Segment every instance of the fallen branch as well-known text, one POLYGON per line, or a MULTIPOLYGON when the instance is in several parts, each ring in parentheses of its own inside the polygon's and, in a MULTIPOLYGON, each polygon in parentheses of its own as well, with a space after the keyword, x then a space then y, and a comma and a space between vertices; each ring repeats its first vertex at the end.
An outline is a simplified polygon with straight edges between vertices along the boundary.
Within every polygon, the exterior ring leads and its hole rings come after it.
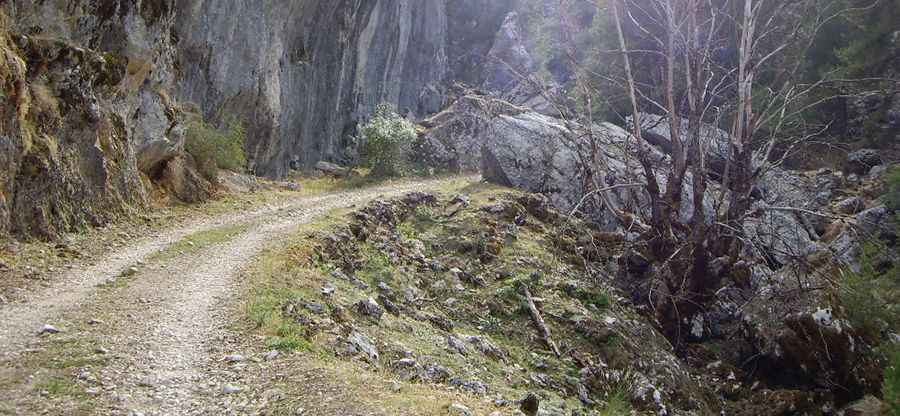
POLYGON ((533 321, 545 343, 546 343, 557 357, 562 357, 558 347, 552 339, 550 332, 545 323, 538 308, 537 308, 531 293, 529 289, 525 283, 520 282, 520 290, 525 298, 533 321))
POLYGON ((828 219, 841 220, 845 221, 852 218, 852 216, 842 215, 837 215, 814 211, 800 208, 792 207, 770 206, 760 206, 754 210, 757 211, 773 211, 790 212, 809 215, 828 219))

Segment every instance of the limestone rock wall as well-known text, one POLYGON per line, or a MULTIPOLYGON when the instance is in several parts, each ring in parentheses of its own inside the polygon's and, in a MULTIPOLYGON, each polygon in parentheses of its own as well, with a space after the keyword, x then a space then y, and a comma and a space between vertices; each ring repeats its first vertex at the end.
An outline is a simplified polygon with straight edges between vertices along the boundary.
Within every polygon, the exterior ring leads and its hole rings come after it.
POLYGON ((0 223, 0 233, 53 239, 60 234, 90 225, 99 225, 118 215, 138 209, 146 203, 147 191, 137 167, 137 149, 146 143, 166 137, 175 123, 166 91, 171 87, 169 72, 158 68, 170 68, 173 60, 169 30, 173 16, 170 1, 141 0, 51 1, 11 0, 0 4, 0 82, 3 98, 0 102, 0 223))
POLYGON ((208 116, 223 111, 239 115, 249 123, 250 138, 248 148, 253 171, 260 175, 281 176, 290 168, 310 167, 319 160, 344 160, 357 122, 366 118, 378 103, 387 102, 415 118, 437 112, 444 105, 446 86, 459 78, 468 81, 470 65, 479 61, 473 56, 488 52, 504 16, 514 2, 481 0, 309 1, 268 0, 264 1, 223 0, 214 2, 188 1, 178 4, 176 31, 179 41, 179 98, 199 104, 208 116))
POLYGON ((346 161, 357 123, 367 117, 378 103, 389 102, 412 118, 420 119, 446 106, 448 87, 459 81, 478 85, 484 75, 476 69, 484 60, 506 15, 517 3, 513 0, 217 0, 8 0, 0 3, 3 15, 4 97, 47 104, 44 111, 5 99, 0 105, 4 118, 0 124, 0 233, 50 238, 87 224, 100 224, 120 213, 146 204, 149 181, 178 183, 176 197, 193 201, 197 195, 181 195, 183 190, 202 189, 202 184, 189 183, 191 159, 184 154, 184 108, 197 108, 211 120, 225 114, 237 116, 246 125, 249 168, 256 174, 275 177, 285 175, 290 168, 308 168, 321 160, 346 161))

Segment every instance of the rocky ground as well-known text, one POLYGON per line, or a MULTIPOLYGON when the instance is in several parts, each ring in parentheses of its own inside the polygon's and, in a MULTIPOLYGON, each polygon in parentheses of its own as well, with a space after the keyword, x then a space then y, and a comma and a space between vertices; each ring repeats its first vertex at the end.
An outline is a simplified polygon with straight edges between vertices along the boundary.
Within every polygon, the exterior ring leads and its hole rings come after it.
POLYGON ((705 415, 716 414, 759 415, 877 415, 884 405, 871 395, 853 404, 809 377, 843 381, 845 390, 875 391, 846 381, 877 382, 867 340, 839 327, 847 323, 834 312, 786 313, 782 320, 768 319, 803 298, 757 296, 744 304, 743 326, 724 318, 701 326, 706 334, 678 353, 656 327, 644 300, 633 297, 633 244, 625 234, 606 231, 554 210, 547 198, 464 179, 409 182, 318 195, 298 194, 240 214, 229 210, 174 226, 152 238, 129 242, 95 265, 73 263, 70 271, 52 277, 50 287, 26 289, 21 301, 0 306, 0 320, 7 323, 0 338, 0 414, 99 414, 120 415, 224 414, 357 415, 705 415))
MULTIPOLYGON (((867 340, 831 311, 821 309, 828 299, 784 295, 787 289, 770 280, 770 294, 757 295, 735 311, 721 321, 701 323, 697 339, 687 350, 676 352, 654 324, 645 300, 632 297, 629 252, 632 244, 624 234, 606 232, 553 210, 546 198, 478 184, 448 195, 415 193, 393 200, 378 200, 348 215, 345 220, 308 229, 284 248, 271 254, 251 275, 256 280, 247 310, 250 324, 274 351, 299 351, 284 361, 328 360, 330 366, 352 365, 365 374, 376 374, 394 382, 395 394, 371 399, 384 409, 371 414, 527 414, 528 397, 536 398, 542 415, 609 415, 632 414, 706 415, 717 414, 757 415, 877 415, 885 407, 871 395, 848 404, 848 397, 872 390, 882 375, 867 340), (420 396, 422 386, 439 386, 465 395, 432 407, 411 407, 420 396), (806 314, 802 301, 821 308, 806 314), (842 389, 827 388, 830 382, 842 382, 842 389)), ((273 408, 289 413, 303 405, 289 400, 272 403, 273 408)), ((291 396, 305 390, 288 380, 280 387, 291 396)), ((314 414, 342 414, 331 409, 314 414)))
MULTIPOLYGON (((0 334, 0 404, 0 414, 223 414, 248 412, 248 405, 262 410, 269 399, 241 393, 261 384, 245 380, 244 368, 256 366, 255 341, 230 330, 240 313, 242 299, 237 296, 247 282, 243 271, 263 249, 288 235, 300 225, 314 220, 334 210, 361 204, 377 197, 387 197, 418 189, 430 189, 453 186, 458 180, 437 180, 394 184, 313 196, 300 193, 257 209, 233 210, 182 223, 145 239, 133 236, 120 247, 89 260, 71 263, 61 274, 48 271, 46 287, 23 288, 21 300, 0 305, 0 318, 5 323, 0 334)), ((312 392, 329 392, 327 380, 312 392)), ((253 371, 254 377, 264 377, 266 373, 253 371)))

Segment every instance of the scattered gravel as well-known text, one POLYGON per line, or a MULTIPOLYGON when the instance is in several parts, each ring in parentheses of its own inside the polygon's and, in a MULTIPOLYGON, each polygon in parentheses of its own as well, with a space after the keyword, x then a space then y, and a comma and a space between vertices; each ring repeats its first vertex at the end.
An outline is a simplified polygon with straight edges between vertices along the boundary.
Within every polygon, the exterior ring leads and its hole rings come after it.
MULTIPOLYGON (((386 187, 357 190, 316 197, 299 198, 279 206, 270 206, 251 212, 231 213, 141 240, 110 255, 107 261, 93 265, 77 265, 55 280, 52 287, 32 294, 26 303, 0 305, 0 322, 7 323, 0 328, 0 368, 27 351, 40 322, 55 321, 68 328, 66 335, 102 341, 103 345, 88 350, 100 355, 115 351, 106 363, 91 370, 90 378, 96 386, 86 385, 83 390, 100 403, 96 415, 163 415, 262 414, 267 401, 253 378, 260 361, 244 358, 255 354, 247 348, 248 341, 231 331, 231 324, 240 310, 236 297, 242 285, 241 273, 263 249, 293 232, 299 224, 307 223, 335 209, 361 204, 377 197, 392 197, 406 192, 439 186, 444 181, 424 181, 386 187), (248 224, 246 230, 227 241, 174 256, 153 260, 152 255, 194 233, 222 226, 248 224), (97 288, 97 284, 135 264, 142 264, 133 278, 121 287, 97 288), (89 323, 85 327, 69 326, 69 322, 89 323)), ((276 350, 263 354, 264 361, 274 361, 280 355, 276 350)), ((45 324, 40 334, 61 332, 56 328, 45 324)), ((21 389, 22 401, 30 400, 25 389, 21 389)))

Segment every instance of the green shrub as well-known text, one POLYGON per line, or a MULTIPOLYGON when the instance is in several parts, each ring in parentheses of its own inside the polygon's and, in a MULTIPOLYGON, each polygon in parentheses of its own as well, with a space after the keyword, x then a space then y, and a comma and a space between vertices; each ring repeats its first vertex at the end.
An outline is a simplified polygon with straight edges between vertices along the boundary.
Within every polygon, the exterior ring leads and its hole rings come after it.
POLYGON ((886 407, 886 415, 891 416, 900 416, 900 347, 895 346, 888 354, 888 362, 884 374, 884 379, 882 387, 883 401, 886 407))
POLYGON ((839 301, 846 311, 847 317, 855 329, 871 341, 878 342, 884 330, 895 331, 900 329, 900 268, 890 260, 896 257, 895 249, 874 242, 864 245, 860 259, 860 271, 846 274, 838 293, 839 301))
POLYGON ((592 291, 581 289, 577 289, 573 295, 580 300, 581 300, 584 305, 593 305, 600 310, 607 310, 613 303, 612 297, 604 291, 592 291))
POLYGON ((411 173, 411 163, 410 159, 411 149, 417 137, 415 126, 409 121, 397 114, 389 104, 380 104, 376 109, 371 119, 366 123, 359 126, 359 135, 358 140, 361 146, 361 153, 363 165, 371 169, 371 175, 378 177, 402 176, 411 173))
POLYGON ((633 408, 627 397, 628 396, 625 390, 618 390, 610 395, 610 396, 603 405, 600 412, 600 416, 624 416, 632 414, 633 408))
POLYGON ((246 166, 246 157, 244 152, 245 130, 240 121, 230 116, 225 118, 220 129, 207 123, 201 119, 193 120, 188 127, 185 145, 185 149, 195 160, 202 175, 210 180, 215 180, 219 169, 235 171, 243 171, 246 166))
POLYGON ((886 180, 887 191, 884 198, 887 207, 895 211, 900 211, 900 167, 895 167, 890 170, 886 180))

